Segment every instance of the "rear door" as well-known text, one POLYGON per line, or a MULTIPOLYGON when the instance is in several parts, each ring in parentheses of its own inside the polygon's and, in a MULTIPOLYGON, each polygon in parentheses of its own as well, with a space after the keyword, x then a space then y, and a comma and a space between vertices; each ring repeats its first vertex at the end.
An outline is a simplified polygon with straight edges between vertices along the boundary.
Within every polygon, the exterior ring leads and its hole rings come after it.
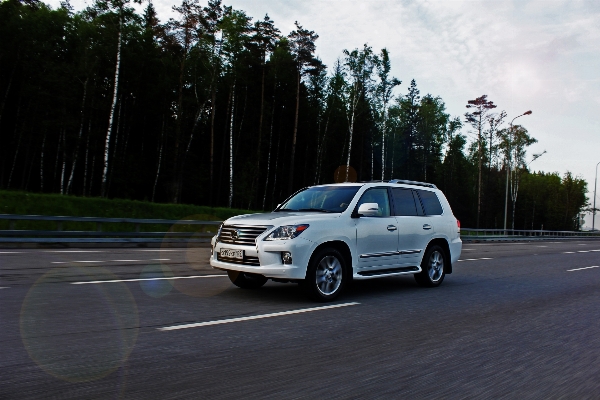
POLYGON ((400 258, 398 252, 398 232, 397 221, 391 212, 391 206, 387 187, 375 187, 364 192, 356 207, 358 208, 362 203, 377 203, 379 208, 379 215, 371 217, 361 217, 356 219, 356 244, 359 260, 358 269, 373 268, 378 269, 384 267, 400 264, 400 258))
POLYGON ((398 247, 400 255, 400 260, 403 265, 417 265, 421 255, 426 247, 433 233, 433 229, 429 228, 430 224, 429 219, 425 214, 419 198, 416 192, 409 188, 392 188, 392 194, 394 215, 398 225, 399 239, 398 247))

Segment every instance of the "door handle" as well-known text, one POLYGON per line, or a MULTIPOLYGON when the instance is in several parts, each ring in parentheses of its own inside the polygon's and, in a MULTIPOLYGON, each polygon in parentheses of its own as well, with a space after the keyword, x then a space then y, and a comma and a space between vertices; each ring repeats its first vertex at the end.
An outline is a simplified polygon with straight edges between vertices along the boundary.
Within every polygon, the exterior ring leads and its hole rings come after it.
POLYGON ((388 231, 393 231, 397 230, 397 227, 393 225, 388 225, 387 227, 388 231))
POLYGON ((423 227, 424 230, 428 230, 432 229, 432 226, 428 224, 424 224, 423 227))

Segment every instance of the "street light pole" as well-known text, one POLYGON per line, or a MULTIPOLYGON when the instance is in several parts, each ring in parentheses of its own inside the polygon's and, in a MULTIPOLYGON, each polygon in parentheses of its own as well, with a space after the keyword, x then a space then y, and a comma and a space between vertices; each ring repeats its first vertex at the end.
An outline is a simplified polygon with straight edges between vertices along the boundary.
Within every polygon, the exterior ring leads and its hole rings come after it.
POLYGON ((598 165, 600 165, 600 163, 599 161, 596 165, 595 172, 596 170, 595 177, 594 193, 593 212, 593 218, 592 231, 596 230, 595 229, 595 224, 596 204, 596 193, 597 181, 597 177, 598 165))
MULTIPOLYGON (((508 193, 508 188, 510 169, 510 162, 511 148, 507 149, 507 157, 508 159, 506 165, 507 173, 506 177, 505 196, 504 222, 504 235, 507 236, 507 228, 506 230, 507 222, 507 215, 508 193)), ((518 116, 513 118, 510 123, 509 134, 510 134, 510 138, 509 142, 513 142, 512 141, 512 136, 513 124, 514 120, 522 116, 532 114, 532 110, 530 110, 518 116)), ((512 148, 512 143, 510 143, 510 147, 512 148)))

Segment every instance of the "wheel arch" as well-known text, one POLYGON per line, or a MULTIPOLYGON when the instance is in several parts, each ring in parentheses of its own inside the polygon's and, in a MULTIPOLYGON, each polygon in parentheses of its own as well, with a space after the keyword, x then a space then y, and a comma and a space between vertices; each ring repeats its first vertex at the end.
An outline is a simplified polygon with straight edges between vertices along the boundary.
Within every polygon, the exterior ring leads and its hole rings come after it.
POLYGON ((446 259, 447 261, 444 265, 444 271, 447 275, 452 273, 452 269, 451 256, 449 244, 447 240, 443 238, 436 238, 432 240, 431 240, 428 245, 425 251, 426 252, 431 246, 436 245, 441 246, 444 251, 446 255, 446 259))
POLYGON ((352 256, 350 248, 347 243, 341 240, 333 240, 319 244, 313 251, 309 260, 309 264, 313 261, 313 257, 319 251, 325 248, 333 248, 341 253, 344 258, 344 262, 346 271, 346 279, 351 280, 353 275, 352 260, 352 256))

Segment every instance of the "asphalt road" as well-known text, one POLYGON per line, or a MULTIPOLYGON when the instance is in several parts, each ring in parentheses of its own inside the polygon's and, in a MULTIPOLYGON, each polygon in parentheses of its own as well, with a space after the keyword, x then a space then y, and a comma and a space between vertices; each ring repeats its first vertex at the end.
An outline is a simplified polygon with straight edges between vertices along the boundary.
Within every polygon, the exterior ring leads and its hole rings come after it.
POLYGON ((336 302, 323 305, 306 300, 295 284, 270 283, 255 292, 232 287, 227 277, 207 265, 208 249, 138 249, 0 250, 0 398, 129 398, 286 398, 600 398, 600 241, 558 241, 526 243, 465 244, 461 259, 439 289, 418 288, 411 276, 358 281, 336 302))

